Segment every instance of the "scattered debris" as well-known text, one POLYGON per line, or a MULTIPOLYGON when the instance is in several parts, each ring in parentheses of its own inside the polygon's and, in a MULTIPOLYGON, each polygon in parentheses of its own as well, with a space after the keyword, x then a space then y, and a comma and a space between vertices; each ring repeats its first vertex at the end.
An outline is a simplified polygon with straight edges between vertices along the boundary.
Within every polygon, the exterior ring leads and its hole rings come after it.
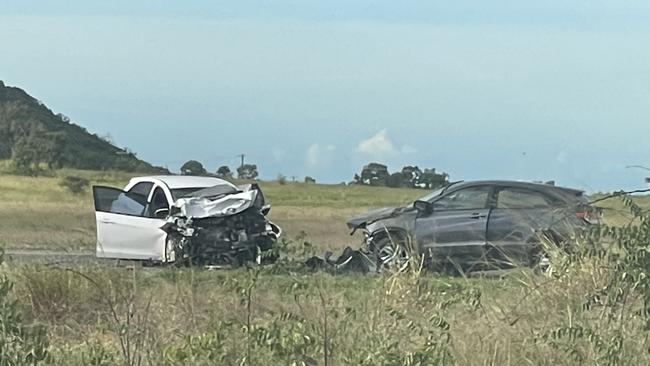
POLYGON ((367 273, 376 271, 376 261, 372 259, 372 255, 361 250, 355 250, 347 246, 337 259, 332 259, 332 252, 326 252, 324 258, 320 258, 315 256, 307 260, 305 264, 311 271, 330 271, 338 273, 348 273, 352 272, 357 273, 367 273))

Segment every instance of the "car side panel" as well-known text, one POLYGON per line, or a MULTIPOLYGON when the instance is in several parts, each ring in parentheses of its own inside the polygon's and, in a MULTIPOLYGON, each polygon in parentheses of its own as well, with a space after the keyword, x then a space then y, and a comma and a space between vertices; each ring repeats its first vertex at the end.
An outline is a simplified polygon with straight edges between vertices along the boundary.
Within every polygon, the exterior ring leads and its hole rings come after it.
POLYGON ((97 257, 106 258, 136 259, 143 260, 163 260, 167 233, 160 229, 165 221, 163 220, 102 212, 96 212, 97 226, 97 257))
POLYGON ((539 230, 543 230, 552 224, 553 214, 550 210, 534 209, 501 209, 497 208, 492 211, 487 229, 488 257, 491 263, 498 267, 507 267, 514 264, 515 265, 522 264, 526 265, 530 263, 531 255, 539 241, 537 236, 539 230))
POLYGON ((490 209, 469 209, 467 210, 439 210, 426 217, 422 217, 417 220, 415 231, 417 240, 423 253, 429 255, 434 262, 452 263, 463 267, 470 266, 483 262, 485 258, 486 232, 490 209))

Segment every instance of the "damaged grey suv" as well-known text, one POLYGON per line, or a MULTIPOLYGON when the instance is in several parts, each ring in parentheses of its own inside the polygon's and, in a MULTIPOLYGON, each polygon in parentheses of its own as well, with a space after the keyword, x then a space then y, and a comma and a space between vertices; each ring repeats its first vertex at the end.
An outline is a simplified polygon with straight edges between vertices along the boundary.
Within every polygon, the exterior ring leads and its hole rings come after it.
POLYGON ((405 207, 381 209, 350 219, 347 224, 354 231, 363 230, 365 237, 364 251, 377 260, 378 268, 403 269, 407 267, 413 254, 419 254, 427 267, 468 271, 511 267, 517 265, 536 266, 545 260, 539 240, 543 236, 558 244, 591 224, 599 224, 600 212, 590 205, 583 191, 546 184, 511 181, 474 181, 454 183, 433 192, 405 207))
POLYGON ((265 202, 262 192, 256 184, 249 184, 238 187, 224 180, 210 177, 178 176, 148 176, 133 178, 124 189, 99 186, 93 187, 97 226, 97 257, 136 260, 164 263, 211 265, 237 265, 252 261, 273 260, 272 247, 281 234, 281 229, 266 218, 270 208, 265 202))

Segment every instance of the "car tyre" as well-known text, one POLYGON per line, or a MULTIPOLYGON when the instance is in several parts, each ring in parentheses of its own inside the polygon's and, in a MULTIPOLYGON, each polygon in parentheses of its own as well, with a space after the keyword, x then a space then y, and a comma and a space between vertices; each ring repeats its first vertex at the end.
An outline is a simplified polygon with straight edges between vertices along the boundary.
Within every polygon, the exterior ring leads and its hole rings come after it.
POLYGON ((407 239, 400 235, 393 234, 382 238, 377 241, 374 246, 374 255, 376 259, 377 267, 378 272, 386 271, 395 272, 405 272, 409 268, 412 254, 407 239))

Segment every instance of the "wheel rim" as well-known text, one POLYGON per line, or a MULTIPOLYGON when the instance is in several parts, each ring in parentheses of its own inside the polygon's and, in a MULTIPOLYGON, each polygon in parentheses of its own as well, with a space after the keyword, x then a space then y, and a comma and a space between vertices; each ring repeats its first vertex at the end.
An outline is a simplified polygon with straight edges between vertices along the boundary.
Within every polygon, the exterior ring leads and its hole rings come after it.
POLYGON ((401 244, 392 242, 389 242, 380 249, 377 256, 379 263, 385 268, 391 269, 395 269, 400 272, 406 270, 409 264, 410 258, 410 254, 408 250, 401 244))

